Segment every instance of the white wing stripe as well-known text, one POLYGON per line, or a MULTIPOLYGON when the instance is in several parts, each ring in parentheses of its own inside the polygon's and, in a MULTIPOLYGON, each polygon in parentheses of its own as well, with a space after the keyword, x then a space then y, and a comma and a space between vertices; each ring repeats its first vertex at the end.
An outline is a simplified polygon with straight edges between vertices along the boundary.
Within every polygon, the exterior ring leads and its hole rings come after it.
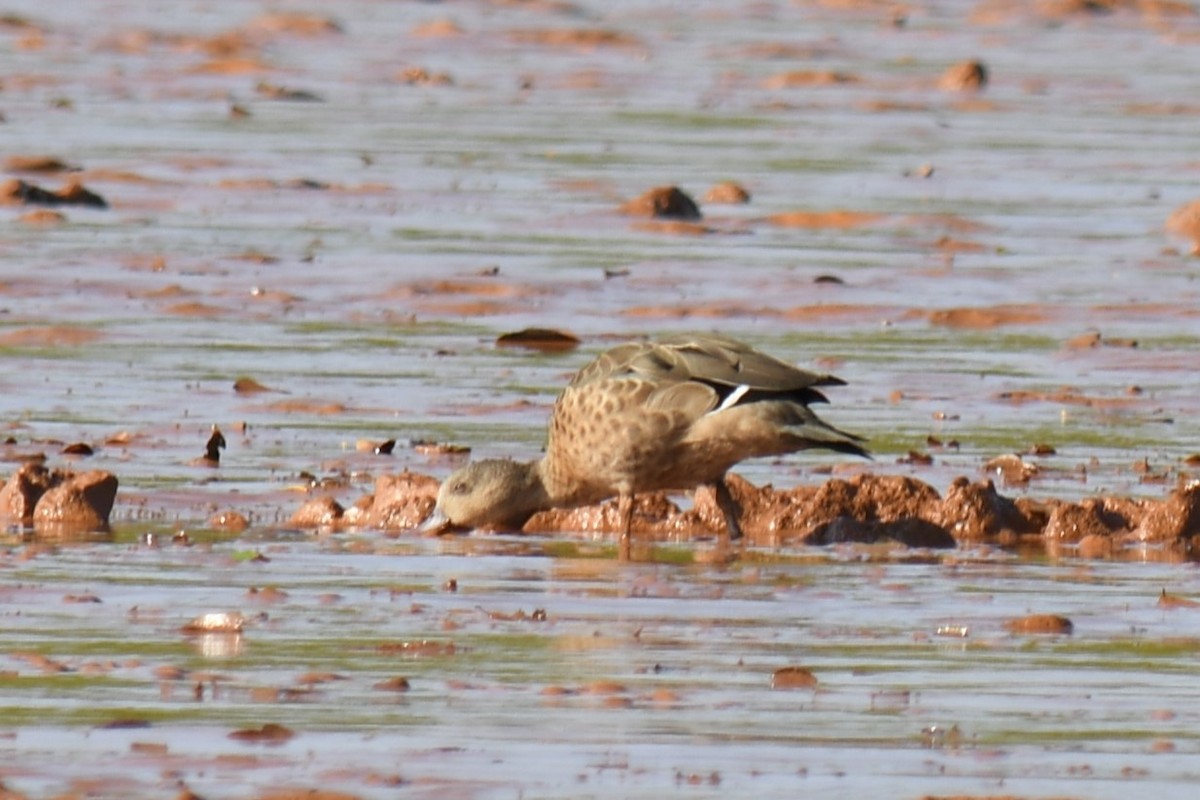
POLYGON ((743 384, 733 390, 718 407, 712 413, 716 413, 736 405, 737 403, 750 389, 749 385, 743 384))

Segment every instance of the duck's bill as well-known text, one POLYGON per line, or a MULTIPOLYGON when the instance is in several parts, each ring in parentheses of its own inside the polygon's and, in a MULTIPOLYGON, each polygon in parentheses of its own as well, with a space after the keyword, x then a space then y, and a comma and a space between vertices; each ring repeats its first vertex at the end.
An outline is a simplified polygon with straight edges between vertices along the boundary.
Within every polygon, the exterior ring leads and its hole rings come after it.
POLYGON ((468 529, 455 524, 436 506, 427 519, 417 527, 417 531, 423 535, 434 536, 464 531, 468 529))

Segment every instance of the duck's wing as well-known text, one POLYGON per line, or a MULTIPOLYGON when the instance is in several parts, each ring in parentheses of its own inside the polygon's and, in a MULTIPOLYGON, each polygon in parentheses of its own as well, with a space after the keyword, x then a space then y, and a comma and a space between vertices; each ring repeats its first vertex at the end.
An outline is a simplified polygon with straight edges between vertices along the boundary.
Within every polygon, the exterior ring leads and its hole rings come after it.
POLYGON ((725 336, 710 334, 666 338, 658 346, 668 353, 674 369, 686 371, 691 379, 734 386, 745 386, 755 390, 786 392, 816 386, 833 386, 844 385, 844 381, 832 375, 807 371, 757 350, 747 344, 725 336))
POLYGON ((613 348, 601 354, 594 360, 579 370, 573 377, 569 385, 575 387, 604 380, 617 375, 629 374, 631 369, 630 365, 647 351, 653 349, 654 345, 647 343, 626 343, 613 348))
MULTIPOLYGON (((742 342, 725 336, 712 334, 666 338, 657 344, 653 353, 636 360, 632 366, 662 363, 660 373, 682 382, 654 393, 663 396, 664 406, 685 410, 694 425, 716 425, 715 435, 727 435, 731 424, 714 417, 700 421, 711 412, 731 409, 732 414, 763 426, 762 434, 764 443, 777 436, 789 441, 789 449, 816 447, 867 457, 862 437, 836 428, 823 421, 807 407, 811 404, 827 402, 827 398, 815 387, 846 385, 844 381, 834 375, 810 372, 761 352, 742 342)), ((698 429, 689 434, 708 435, 698 429)))
POLYGON ((618 380, 625 386, 636 385, 641 387, 637 392, 647 411, 670 413, 675 423, 681 425, 714 411, 766 401, 782 401, 802 406, 828 402, 818 387, 846 385, 844 381, 833 375, 808 371, 761 352, 741 341, 717 334, 670 336, 656 342, 630 343, 617 346, 603 353, 577 373, 569 385, 573 388, 611 394, 603 384, 618 380))
POLYGON ((651 414, 656 413, 670 415, 672 428, 681 428, 690 425, 695 421, 718 407, 722 399, 720 394, 712 387, 702 383, 690 381, 668 383, 657 387, 647 394, 643 403, 645 412, 651 414))
POLYGON ((577 373, 572 380, 564 397, 569 396, 571 404, 591 403, 598 409, 609 409, 609 413, 618 413, 630 419, 638 415, 649 414, 661 418, 656 421, 658 429, 681 428, 718 407, 731 390, 723 385, 717 389, 709 383, 696 380, 687 359, 680 356, 673 347, 652 343, 631 343, 618 346, 603 353, 577 373))
POLYGON ((554 494, 570 498, 571 502, 588 502, 621 491, 651 488, 683 488, 714 480, 739 461, 750 457, 783 454, 811 446, 865 455, 857 437, 828 426, 809 410, 808 404, 825 400, 815 387, 843 383, 831 376, 807 372, 723 336, 674 337, 657 343, 626 344, 611 349, 580 370, 555 403, 542 470, 554 494))
POLYGON ((634 374, 645 379, 664 382, 678 382, 691 380, 730 387, 746 386, 750 389, 771 392, 789 392, 811 387, 845 385, 844 381, 832 375, 807 371, 754 349, 749 345, 731 338, 714 334, 667 337, 657 342, 623 344, 606 351, 577 373, 571 383, 577 385, 618 376, 634 374))

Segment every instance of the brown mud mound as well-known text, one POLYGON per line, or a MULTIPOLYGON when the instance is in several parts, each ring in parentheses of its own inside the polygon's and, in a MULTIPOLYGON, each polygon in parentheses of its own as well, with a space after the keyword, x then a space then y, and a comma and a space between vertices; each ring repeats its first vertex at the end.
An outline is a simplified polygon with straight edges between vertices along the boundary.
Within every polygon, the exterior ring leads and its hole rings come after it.
POLYGON ((929 324, 955 329, 988 330, 1002 326, 1044 323, 1051 316, 1044 310, 1032 305, 981 307, 951 308, 931 311, 926 314, 929 324))
POLYGON ((1132 536, 1136 541, 1155 543, 1172 543, 1188 540, 1200 530, 1200 483, 1192 482, 1178 488, 1164 500, 1150 505, 1133 530, 1132 536))
POLYGON ((547 352, 562 352, 577 348, 581 342, 578 337, 568 332, 554 329, 538 328, 526 328, 521 330, 503 334, 496 339, 496 346, 501 347, 511 347, 522 348, 547 352))
POLYGON ((68 347, 88 344, 103 338, 103 334, 95 329, 66 325, 52 325, 48 326, 15 329, 0 335, 0 346, 9 347, 49 348, 68 347))
POLYGON ((54 473, 39 464, 30 463, 23 466, 13 474, 0 490, 0 516, 27 525, 32 524, 34 509, 38 500, 54 485, 62 480, 61 474, 54 473))
POLYGON ((375 489, 370 506, 365 509, 364 520, 365 526, 387 530, 402 530, 416 527, 433 511, 440 483, 436 478, 408 471, 395 475, 382 475, 376 480, 375 489))
POLYGON ((406 471, 398 474, 377 477, 373 493, 361 498, 348 508, 331 496, 323 494, 309 498, 292 515, 287 524, 289 528, 335 531, 352 528, 377 529, 392 533, 414 529, 429 516, 435 504, 440 482, 434 477, 406 471))
POLYGON ((740 184, 733 182, 727 181, 716 184, 709 189, 704 196, 704 202, 711 204, 719 204, 738 205, 750 203, 751 197, 750 192, 740 184))
POLYGON ((4 159, 3 168, 9 172, 22 172, 46 174, 76 171, 81 168, 69 164, 65 161, 54 156, 41 154, 37 155, 10 155, 4 159))
MULTIPOLYGON (((991 480, 954 479, 943 497, 931 486, 910 476, 860 474, 847 478, 832 478, 819 485, 777 489, 769 485, 758 487, 736 475, 726 477, 731 493, 740 508, 745 543, 756 547, 891 542, 916 549, 987 545, 1093 558, 1112 558, 1131 548, 1153 546, 1176 558, 1189 558, 1192 537, 1200 533, 1200 481, 1181 485, 1161 501, 1099 496, 1076 503, 1054 499, 1010 498, 1000 494, 991 480)), ((329 496, 310 499, 294 514, 289 524, 297 528, 378 529, 397 535, 415 530, 429 515, 435 504, 440 481, 429 475, 405 472, 378 478, 374 492, 346 510, 329 496)), ((694 492, 692 507, 684 511, 663 491, 636 496, 632 534, 641 541, 687 541, 712 539, 725 530, 724 517, 710 488, 702 486, 694 492)), ((615 499, 597 505, 539 512, 525 522, 522 533, 615 538, 621 525, 615 499)), ((23 507, 20 494, 9 500, 0 492, 0 508, 23 507)))
POLYGON ((988 69, 981 61, 973 60, 952 65, 944 71, 938 81, 938 89, 949 92, 972 92, 979 91, 985 88, 988 82, 988 69))
POLYGON ((1050 514, 1042 533, 1047 540, 1054 540, 1069 543, 1078 543, 1090 537, 1107 537, 1130 530, 1131 516, 1128 509, 1124 510, 1102 498, 1090 498, 1077 504, 1069 503, 1057 503, 1050 514))
POLYGON ((108 208, 108 202, 99 195, 74 182, 69 182, 62 189, 52 191, 19 179, 13 179, 0 184, 0 204, 13 205, 17 204, 47 206, 75 205, 103 209, 108 208))
POLYGON ((840 209, 828 211, 812 211, 800 210, 777 213, 766 218, 769 223, 776 226, 788 228, 821 229, 852 229, 872 226, 884 219, 883 215, 869 212, 840 209))
POLYGON ((680 220, 699 220, 702 215, 698 205, 691 197, 676 186, 661 186, 650 189, 641 195, 626 202, 619 207, 619 212, 626 215, 680 220))
POLYGON ((794 70, 775 74, 765 79, 762 84, 767 90, 777 90, 801 87, 806 88, 810 87, 833 86, 860 82, 860 78, 853 74, 829 70, 794 70))
POLYGON ((1068 635, 1073 633, 1074 626, 1071 620, 1063 616, 1051 614, 1034 614, 1006 621, 1004 628, 1014 635, 1068 635))
POLYGON ((58 535, 75 535, 109 531, 109 519, 118 487, 117 477, 108 472, 97 470, 81 473, 62 470, 50 470, 38 463, 29 463, 21 467, 0 489, 0 516, 26 526, 33 526, 39 534, 58 535))
POLYGON ((1036 532, 1035 526, 1014 501, 999 494, 990 480, 971 484, 968 479, 961 477, 953 482, 949 488, 936 521, 944 526, 958 543, 995 542, 1001 544, 1013 544, 1017 535, 1036 532))
MULTIPOLYGON (((955 543, 948 533, 930 521, 941 500, 933 487, 908 477, 861 474, 848 479, 832 479, 817 487, 800 486, 789 490, 777 490, 769 486, 759 488, 736 476, 729 476, 730 490, 742 509, 742 527, 748 543, 755 545, 798 543, 820 545, 851 541, 872 542, 891 539, 912 546, 952 547, 955 543)), ((705 488, 697 491, 692 515, 712 532, 722 530, 724 522, 712 491, 705 488)))
POLYGON ((304 529, 335 529, 340 527, 346 510, 334 498, 327 496, 319 496, 307 500, 291 517, 288 523, 289 527, 304 529))
POLYGON ((1192 201, 1177 208, 1169 215, 1164 225, 1165 230, 1171 234, 1192 241, 1192 254, 1200 254, 1200 200, 1192 201))
MULTIPOLYGON (((537 513, 523 526, 523 531, 530 533, 548 533, 567 532, 589 534, 616 534, 620 528, 620 519, 616 500, 611 500, 601 504, 573 509, 554 509, 537 513)), ((647 493, 636 497, 634 505, 633 522, 634 535, 641 538, 663 539, 673 534, 679 534, 683 529, 690 530, 693 535, 697 532, 694 527, 682 524, 680 508, 662 493, 647 493)), ((711 530, 702 529, 705 533, 711 535, 711 530)))

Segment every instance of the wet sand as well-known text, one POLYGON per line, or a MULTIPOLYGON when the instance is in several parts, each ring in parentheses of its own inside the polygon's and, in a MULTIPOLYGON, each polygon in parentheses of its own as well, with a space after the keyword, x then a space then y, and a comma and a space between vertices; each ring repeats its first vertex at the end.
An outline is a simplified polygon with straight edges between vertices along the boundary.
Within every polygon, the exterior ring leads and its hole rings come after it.
POLYGON ((126 796, 162 796, 177 776, 204 797, 266 796, 283 778, 366 797, 449 790, 461 796, 844 793, 1101 796, 1189 787, 1195 746, 1185 708, 1195 527, 1188 486, 1199 468, 1200 291, 1195 281, 1197 11, 1180 3, 754 3, 681 11, 644 2, 395 4, 351 1, 317 11, 252 3, 180 3, 149 18, 132 2, 53 6, 13 0, 0 21, 4 157, 0 207, 0 401, 5 479, 30 462, 119 480, 107 533, 74 543, 9 524, 0 587, 10 629, 0 655, 10 748, 0 782, 28 798, 88 794, 93 779, 126 796), (687 330, 716 330, 848 381, 821 416, 868 437, 877 461, 863 468, 819 453, 742 465, 762 512, 743 562, 728 571, 703 563, 712 533, 703 496, 662 498, 645 524, 658 563, 616 569, 609 536, 593 517, 545 519, 524 538, 484 536, 432 541, 405 532, 405 514, 316 531, 291 520, 315 496, 351 507, 407 471, 437 480, 466 457, 537 457, 554 394, 589 357, 620 340, 687 330), (275 630, 275 655, 197 647, 177 631, 193 617, 235 609, 251 620, 246 642, 275 630), (373 686, 410 671, 381 665, 389 644, 430 640, 432 664, 384 716, 373 686), (342 607, 374 608, 334 679, 300 692, 290 681, 334 656, 342 607), (811 503, 901 481, 914 485, 903 535, 882 505, 811 503), (1005 623, 1029 614, 1067 615, 1075 625, 1066 643, 1026 645, 1005 623), (600 634, 622 642, 596 659, 584 644, 608 620, 649 617, 670 634, 644 654, 634 624, 600 634), (571 631, 534 637, 552 656, 524 674, 522 642, 538 607, 571 631), (580 738, 558 741, 523 707, 558 696, 580 738), (810 670, 818 681, 782 713, 769 678, 787 666, 810 670), (499 336, 528 328, 566 331, 579 345, 548 350, 498 345, 499 336), (962 620, 955 609, 979 590, 956 564, 985 571, 996 609, 962 620), (601 570, 620 590, 602 604, 560 571, 601 570), (454 601, 414 627, 389 604, 454 601), (649 680, 656 665, 701 673, 701 686, 649 680), (696 205, 659 205, 639 198, 672 185, 696 205), (452 632, 476 606, 522 619, 469 618, 470 643, 452 632), (259 584, 290 593, 273 607, 242 593, 259 584), (270 723, 296 734, 275 746, 253 742, 270 723), (130 713, 155 735, 101 728, 130 713), (205 450, 215 424, 227 440, 215 467, 205 450), (833 661, 808 658, 822 637, 837 639, 833 661), (961 487, 992 499, 993 526, 961 487), (1037 676, 1024 688, 1002 679, 1015 667, 1037 676), (490 587, 472 599, 467 564, 490 587), (237 690, 211 697, 226 667, 237 690), (303 643, 326 640, 328 652, 310 659, 303 643), (771 591, 747 579, 761 561, 771 591), (875 738, 877 702, 892 728, 875 738), (152 668, 182 669, 164 688, 152 668), (1047 709, 1013 721, 1011 706, 1047 709), (764 617, 742 640, 738 620, 764 617), (985 631, 962 642, 938 631, 985 631), (509 735, 533 725, 528 746, 509 735), (319 597, 350 592, 345 607, 319 597))

